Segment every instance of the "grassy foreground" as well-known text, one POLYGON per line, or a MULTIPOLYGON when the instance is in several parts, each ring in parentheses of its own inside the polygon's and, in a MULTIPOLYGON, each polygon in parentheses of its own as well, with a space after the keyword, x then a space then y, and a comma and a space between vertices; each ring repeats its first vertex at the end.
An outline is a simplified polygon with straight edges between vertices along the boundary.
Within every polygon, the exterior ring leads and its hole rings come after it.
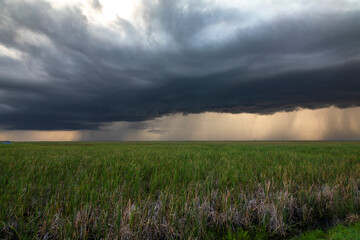
POLYGON ((300 143, 244 142, 116 143, 85 143, 16 143, 8 145, 0 145, 0 239, 34 239, 38 238, 57 239, 222 239, 285 239, 309 230, 319 228, 325 229, 338 224, 358 221, 360 212, 360 142, 306 142, 300 143))
POLYGON ((349 226, 343 226, 341 225, 333 228, 326 232, 326 233, 320 230, 304 233, 303 235, 295 237, 291 240, 345 240, 343 239, 350 240, 360 240, 360 223, 359 223, 349 226))

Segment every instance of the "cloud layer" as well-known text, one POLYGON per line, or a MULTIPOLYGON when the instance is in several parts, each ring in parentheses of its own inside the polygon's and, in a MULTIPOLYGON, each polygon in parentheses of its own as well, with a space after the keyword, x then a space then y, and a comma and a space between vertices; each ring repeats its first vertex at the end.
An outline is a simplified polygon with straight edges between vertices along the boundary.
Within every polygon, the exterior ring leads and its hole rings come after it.
POLYGON ((288 112, 281 112, 270 115, 246 114, 248 113, 237 114, 215 113, 187 114, 189 115, 176 114, 140 122, 115 122, 102 127, 98 130, 64 131, 38 131, 6 130, 0 132, 0 139, 18 141, 150 141, 216 140, 356 140, 360 139, 360 107, 341 109, 331 107, 313 110, 306 110, 302 109, 298 111, 288 112))
POLYGON ((254 1, 246 5, 230 1, 181 1, 163 0, 138 2, 132 19, 118 17, 106 23, 101 22, 105 10, 100 1, 89 1, 88 5, 67 5, 59 7, 50 2, 40 0, 35 1, 5 0, 0 2, 0 128, 14 130, 72 130, 95 129, 112 122, 121 121, 143 121, 170 114, 212 112, 269 114, 280 111, 291 111, 300 107, 312 109, 334 106, 342 108, 360 106, 360 4, 355 1, 336 1, 326 0, 315 3, 299 0, 287 5, 284 1, 254 1))

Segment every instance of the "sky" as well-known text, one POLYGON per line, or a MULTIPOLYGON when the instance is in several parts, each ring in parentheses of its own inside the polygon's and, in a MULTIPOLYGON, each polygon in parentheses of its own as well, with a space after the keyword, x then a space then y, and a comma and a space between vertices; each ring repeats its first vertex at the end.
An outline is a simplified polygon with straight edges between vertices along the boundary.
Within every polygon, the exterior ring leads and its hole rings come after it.
POLYGON ((354 0, 176 0, 62 0, 0 0, 0 140, 33 141, 130 140, 348 140, 360 139, 360 0, 354 0))

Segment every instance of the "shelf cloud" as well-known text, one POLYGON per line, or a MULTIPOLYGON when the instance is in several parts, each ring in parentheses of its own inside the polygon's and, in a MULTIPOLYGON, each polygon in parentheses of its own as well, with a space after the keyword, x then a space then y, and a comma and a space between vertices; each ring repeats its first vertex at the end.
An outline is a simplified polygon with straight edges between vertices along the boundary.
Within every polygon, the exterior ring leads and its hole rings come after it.
MULTIPOLYGON (((315 109, 330 107, 344 108, 360 106, 360 4, 356 1, 345 0, 333 1, 314 1, 296 0, 289 4, 284 1, 238 1, 217 1, 163 0, 137 1, 131 9, 131 14, 110 14, 105 3, 99 0, 85 1, 80 4, 66 4, 59 6, 54 2, 39 0, 34 1, 4 0, 0 2, 0 128, 8 130, 95 130, 114 122, 141 122, 173 114, 194 114, 207 112, 224 113, 254 113, 262 115, 295 110, 300 108, 315 109)), ((155 127, 151 133, 162 132, 155 127)))

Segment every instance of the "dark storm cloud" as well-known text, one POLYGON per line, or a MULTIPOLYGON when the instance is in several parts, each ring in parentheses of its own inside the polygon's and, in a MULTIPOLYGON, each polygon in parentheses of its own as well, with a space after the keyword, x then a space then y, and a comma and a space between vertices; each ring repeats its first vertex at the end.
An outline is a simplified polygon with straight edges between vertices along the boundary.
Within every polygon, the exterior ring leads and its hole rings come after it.
MULTIPOLYGON (((95 129, 106 123, 117 121, 142 121, 173 113, 199 113, 209 111, 238 113, 245 112, 267 114, 279 111, 290 111, 300 107, 314 109, 333 105, 342 108, 360 105, 360 9, 333 12, 286 15, 277 18, 246 25, 246 21, 253 18, 252 14, 223 7, 209 7, 205 1, 192 1, 190 7, 179 1, 163 0, 156 4, 149 1, 143 3, 140 14, 146 29, 140 29, 135 23, 119 18, 109 27, 95 25, 76 7, 55 8, 49 3, 42 1, 22 1, 7 0, 0 2, 0 43, 7 51, 0 58, 0 128, 26 130, 95 129)), ((100 12, 102 7, 99 1, 91 1, 92 6, 100 12)), ((133 125, 139 129, 143 125, 133 125)))

